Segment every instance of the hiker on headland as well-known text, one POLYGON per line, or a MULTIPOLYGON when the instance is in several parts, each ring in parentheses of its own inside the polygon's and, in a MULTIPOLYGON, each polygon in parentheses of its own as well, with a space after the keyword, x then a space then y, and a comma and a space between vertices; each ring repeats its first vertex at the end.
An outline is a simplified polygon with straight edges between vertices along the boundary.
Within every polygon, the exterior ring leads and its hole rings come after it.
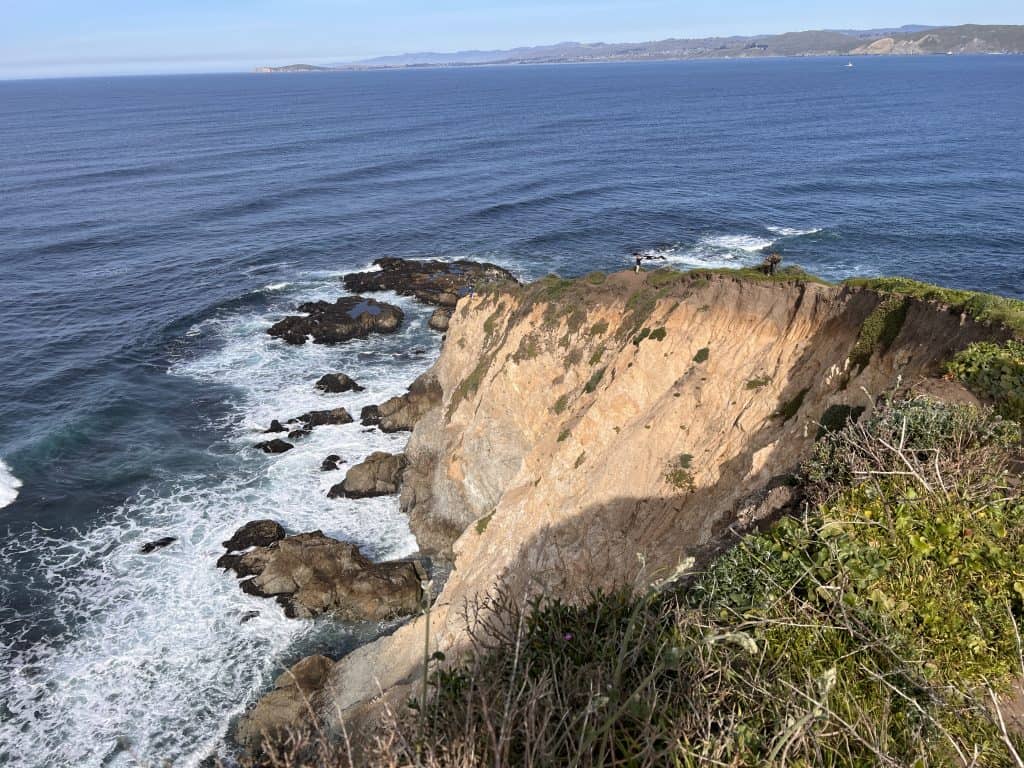
POLYGON ((638 251, 634 251, 635 263, 635 270, 634 270, 637 274, 641 272, 643 256, 642 252, 638 251))
POLYGON ((666 260, 666 258, 663 254, 647 251, 635 250, 631 253, 635 261, 634 273, 640 273, 642 270, 642 264, 643 260, 653 260, 655 259, 666 260))

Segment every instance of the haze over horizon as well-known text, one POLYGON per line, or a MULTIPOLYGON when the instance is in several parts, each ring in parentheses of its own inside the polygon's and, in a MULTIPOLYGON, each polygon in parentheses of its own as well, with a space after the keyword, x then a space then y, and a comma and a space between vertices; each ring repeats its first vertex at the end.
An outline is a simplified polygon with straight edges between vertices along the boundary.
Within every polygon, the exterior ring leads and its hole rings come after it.
POLYGON ((553 3, 530 0, 517 4, 487 0, 443 0, 428 5, 420 0, 349 0, 333 3, 328 0, 222 0, 216 3, 183 0, 172 7, 141 7, 126 0, 102 0, 87 6, 70 0, 41 0, 33 4, 8 7, 0 34, 0 79, 47 77, 247 71, 257 65, 279 65, 299 62, 321 64, 416 52, 501 49, 574 41, 585 42, 632 42, 676 38, 771 34, 811 29, 866 29, 899 27, 905 25, 1024 24, 1024 5, 1013 0, 980 0, 968 9, 960 1, 868 0, 853 7, 811 8, 795 0, 781 0, 768 6, 753 0, 732 0, 682 9, 668 0, 640 0, 627 6, 605 0, 559 0, 553 3))

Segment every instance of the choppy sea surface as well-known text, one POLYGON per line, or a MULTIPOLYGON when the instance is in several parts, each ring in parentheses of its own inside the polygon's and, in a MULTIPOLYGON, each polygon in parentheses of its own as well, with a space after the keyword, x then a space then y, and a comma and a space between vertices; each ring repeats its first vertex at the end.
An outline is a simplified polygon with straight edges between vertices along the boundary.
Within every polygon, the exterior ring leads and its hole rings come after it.
POLYGON ((252 449, 270 420, 341 404, 352 411, 400 392, 437 355, 438 337, 426 328, 427 309, 391 295, 409 314, 401 333, 333 347, 289 347, 264 332, 299 301, 342 295, 338 276, 385 256, 485 259, 507 266, 525 278, 625 267, 631 250, 647 250, 680 267, 757 263, 766 247, 827 278, 897 273, 954 286, 1024 296, 1024 57, 928 57, 843 60, 819 59, 513 67, 276 76, 242 75, 0 82, 0 627, 0 764, 35 766, 125 766, 168 759, 187 767, 222 749, 225 731, 285 665, 313 649, 338 656, 376 628, 286 620, 274 603, 246 596, 213 566, 222 540, 247 519, 273 516, 294 532, 316 529, 357 543, 376 559, 408 555, 417 548, 395 499, 328 500, 325 490, 341 477, 318 470, 325 455, 338 452, 352 464, 374 450, 400 450, 406 437, 364 431, 359 424, 319 428, 288 454, 270 457, 252 449), (360 394, 321 395, 311 385, 322 373, 348 372, 367 388, 360 394), (138 547, 166 535, 178 540, 168 548, 143 556, 138 547))

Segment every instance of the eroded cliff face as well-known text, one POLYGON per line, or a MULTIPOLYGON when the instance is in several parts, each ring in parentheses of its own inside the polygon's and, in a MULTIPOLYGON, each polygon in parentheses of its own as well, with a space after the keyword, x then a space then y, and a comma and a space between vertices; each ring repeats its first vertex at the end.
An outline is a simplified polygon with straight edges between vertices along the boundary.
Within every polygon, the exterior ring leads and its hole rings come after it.
MULTIPOLYGON (((869 409, 878 395, 899 388, 941 389, 939 365, 955 351, 980 338, 1005 338, 1004 333, 937 306, 811 282, 760 281, 720 275, 624 274, 568 282, 551 279, 525 288, 464 298, 454 312, 440 359, 428 376, 441 387, 441 400, 418 421, 408 447, 402 501, 423 549, 454 558, 454 569, 432 611, 430 646, 450 653, 465 642, 466 610, 500 586, 518 597, 542 593, 574 600, 592 590, 625 584, 646 585, 682 572, 729 537, 792 501, 786 482, 825 425, 842 422, 852 409, 869 409)), ((425 627, 422 617, 336 663, 317 702, 324 717, 333 723, 360 713, 381 690, 403 696, 422 664, 425 627)))

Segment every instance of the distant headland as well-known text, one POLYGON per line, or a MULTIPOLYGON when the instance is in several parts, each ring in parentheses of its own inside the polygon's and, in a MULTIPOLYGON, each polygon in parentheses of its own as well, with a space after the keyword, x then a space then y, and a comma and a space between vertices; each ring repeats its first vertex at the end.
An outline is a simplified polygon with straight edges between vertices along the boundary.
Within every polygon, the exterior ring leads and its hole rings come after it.
POLYGON ((947 27, 908 25, 899 28, 863 30, 818 30, 769 35, 720 37, 693 39, 670 39, 637 43, 588 43, 566 42, 553 45, 486 51, 474 50, 445 53, 426 52, 382 57, 327 66, 304 64, 258 67, 258 73, 324 72, 360 70, 491 65, 572 63, 812 56, 1024 54, 1024 25, 966 25, 947 27))

